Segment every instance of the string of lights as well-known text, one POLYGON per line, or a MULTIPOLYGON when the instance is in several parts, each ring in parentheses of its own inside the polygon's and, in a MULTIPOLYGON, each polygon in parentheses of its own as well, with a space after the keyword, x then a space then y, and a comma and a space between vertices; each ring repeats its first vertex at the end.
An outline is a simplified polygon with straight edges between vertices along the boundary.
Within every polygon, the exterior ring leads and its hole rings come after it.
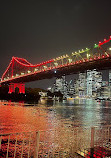
MULTIPOLYGON (((17 57, 12 57, 12 59, 9 64, 7 68, 3 74, 1 80, 1 82, 4 82, 10 79, 10 78, 14 78, 13 79, 19 76, 22 77, 27 75, 44 71, 48 71, 54 69, 58 69, 58 68, 67 66, 71 65, 80 64, 84 62, 90 62, 96 60, 102 59, 104 58, 108 58, 110 55, 106 52, 103 53, 105 54, 101 54, 95 55, 96 54, 90 55, 89 51, 91 51, 91 48, 85 48, 87 49, 83 49, 76 52, 72 52, 72 54, 71 55, 65 54, 67 55, 63 55, 54 59, 49 60, 41 63, 37 64, 34 65, 27 61, 26 59, 17 57), (15 74, 14 68, 15 64, 17 64, 19 65, 17 69, 18 69, 18 73, 15 74), (82 55, 84 52, 86 57, 82 57, 82 55), (21 72, 21 71, 23 68, 24 72, 21 72)), ((99 44, 95 44, 93 48, 101 48, 101 46, 111 41, 111 35, 110 38, 106 40, 105 38, 103 42, 99 42, 99 44)))

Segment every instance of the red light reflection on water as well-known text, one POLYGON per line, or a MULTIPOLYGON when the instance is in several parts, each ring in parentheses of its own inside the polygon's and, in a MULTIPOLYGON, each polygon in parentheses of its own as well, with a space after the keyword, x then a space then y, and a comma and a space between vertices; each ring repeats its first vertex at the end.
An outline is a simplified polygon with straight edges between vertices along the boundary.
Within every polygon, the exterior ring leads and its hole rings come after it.
POLYGON ((0 133, 18 132, 27 131, 43 130, 47 129, 47 125, 48 123, 47 115, 44 110, 41 109, 36 107, 36 105, 34 108, 30 107, 24 107, 24 103, 20 103, 6 102, 0 102, 0 133))

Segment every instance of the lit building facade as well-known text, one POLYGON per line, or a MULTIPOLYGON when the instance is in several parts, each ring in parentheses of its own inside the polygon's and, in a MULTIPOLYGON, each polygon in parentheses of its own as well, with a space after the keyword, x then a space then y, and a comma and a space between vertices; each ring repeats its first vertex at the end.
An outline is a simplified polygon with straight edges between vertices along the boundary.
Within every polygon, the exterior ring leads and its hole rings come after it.
POLYGON ((92 97, 97 97, 98 95, 98 90, 101 88, 102 84, 102 73, 97 71, 96 69, 92 70, 87 70, 87 96, 92 97))
POLYGON ((65 79, 65 76, 60 77, 62 78, 57 78, 54 84, 51 89, 52 94, 53 93, 56 92, 60 92, 59 91, 64 95, 62 96, 67 96, 68 90, 68 84, 65 79))
POLYGON ((100 92, 100 96, 103 98, 109 98, 110 96, 110 86, 108 85, 108 81, 102 81, 102 86, 100 92))
POLYGON ((72 79, 68 84, 67 94, 70 96, 74 96, 75 90, 74 85, 72 79))
POLYGON ((74 95, 75 97, 79 96, 79 82, 76 78, 74 81, 74 95))
POLYGON ((79 77, 78 82, 79 86, 78 84, 78 95, 79 97, 83 97, 86 96, 86 73, 79 73, 79 77))

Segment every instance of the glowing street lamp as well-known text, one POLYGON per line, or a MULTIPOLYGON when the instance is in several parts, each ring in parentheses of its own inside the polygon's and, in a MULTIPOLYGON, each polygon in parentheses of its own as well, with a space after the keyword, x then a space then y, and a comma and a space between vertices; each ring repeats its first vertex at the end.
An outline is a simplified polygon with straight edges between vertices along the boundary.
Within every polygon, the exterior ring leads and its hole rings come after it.
POLYGON ((39 69, 35 68, 34 71, 37 71, 39 69))
POLYGON ((28 70, 28 73, 32 72, 28 70))
POLYGON ((90 54, 87 54, 87 58, 91 57, 90 56, 90 54))
POLYGON ((99 46, 96 44, 95 43, 94 48, 97 48, 99 46))
POLYGON ((47 90, 51 90, 51 87, 48 87, 47 90))
POLYGON ((47 68, 47 66, 44 66, 44 68, 47 68))
POLYGON ((71 61, 73 60, 69 58, 68 61, 69 59, 69 63, 73 62, 71 61))
POLYGON ((70 57, 67 55, 66 53, 66 57, 70 57))
POLYGON ((59 66, 58 65, 57 61, 56 63, 54 63, 55 66, 59 66))
POLYGON ((21 73, 21 75, 24 75, 24 73, 21 73))
POLYGON ((45 70, 46 68, 47 70, 47 66, 43 66, 45 70))

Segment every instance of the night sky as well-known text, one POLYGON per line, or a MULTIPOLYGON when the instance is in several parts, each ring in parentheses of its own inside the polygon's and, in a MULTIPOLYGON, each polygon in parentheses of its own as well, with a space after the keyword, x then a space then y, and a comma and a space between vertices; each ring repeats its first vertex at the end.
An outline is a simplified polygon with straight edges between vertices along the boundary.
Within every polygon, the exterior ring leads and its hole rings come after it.
MULTIPOLYGON (((42 1, 34 0, 1 0, 0 3, 0 76, 2 75, 9 63, 13 55, 14 56, 26 58, 26 59, 33 64, 36 64, 62 55, 67 53, 71 53, 72 51, 76 51, 83 48, 89 47, 101 41, 105 38, 109 38, 111 34, 111 0, 66 0, 40 0, 42 1)), ((46 88, 53 83, 55 79, 51 79, 53 80, 48 80, 38 81, 31 83, 25 84, 28 86, 46 88)))

